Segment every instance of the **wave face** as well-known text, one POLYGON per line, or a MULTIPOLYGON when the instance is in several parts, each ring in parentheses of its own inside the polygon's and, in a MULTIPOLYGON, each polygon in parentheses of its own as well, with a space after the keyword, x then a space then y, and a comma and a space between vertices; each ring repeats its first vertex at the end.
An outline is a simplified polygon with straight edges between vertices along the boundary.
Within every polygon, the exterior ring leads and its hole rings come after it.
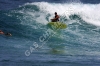
POLYGON ((16 9, 3 11, 2 9, 0 12, 0 30, 3 30, 4 32, 8 32, 12 33, 13 36, 12 37, 8 37, 1 35, 0 38, 0 47, 1 57, 0 61, 3 63, 0 63, 0 64, 5 65, 5 63, 9 64, 9 66, 16 66, 20 65, 22 66, 29 65, 27 66, 38 65, 37 63, 38 61, 40 66, 47 65, 51 65, 55 66, 55 64, 60 64, 56 66, 59 66, 63 64, 67 66, 70 65, 78 66, 78 65, 82 64, 86 66, 87 66, 87 64, 91 66, 95 65, 98 66, 100 65, 99 61, 100 61, 100 18, 100 4, 92 4, 74 3, 57 3, 39 2, 35 2, 33 3, 27 3, 17 8, 16 9), (68 27, 66 29, 57 31, 53 31, 47 27, 48 22, 50 22, 50 19, 54 17, 54 12, 57 12, 60 16, 60 21, 66 23, 68 27), (38 50, 30 51, 30 46, 32 50, 33 43, 37 43, 39 47, 41 46, 40 50, 39 48, 38 50), (46 43, 42 42, 39 40, 42 35, 43 38, 44 36, 47 41, 46 43), (26 57, 25 52, 27 50, 32 52, 28 58, 26 57), (50 35, 49 33, 49 37, 46 33, 48 31, 52 33, 50 35), (9 63, 13 63, 12 65, 9 63), (20 63, 17 62, 22 62, 20 63))

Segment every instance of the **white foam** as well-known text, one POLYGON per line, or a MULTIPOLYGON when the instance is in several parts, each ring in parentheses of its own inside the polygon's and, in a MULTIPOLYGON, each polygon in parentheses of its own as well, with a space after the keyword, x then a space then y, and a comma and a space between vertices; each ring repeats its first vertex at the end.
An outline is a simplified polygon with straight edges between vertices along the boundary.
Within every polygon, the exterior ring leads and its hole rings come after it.
POLYGON ((36 19, 40 20, 39 19, 43 20, 44 23, 46 23, 49 21, 46 22, 45 17, 46 17, 46 13, 47 15, 48 13, 52 15, 53 16, 49 17, 49 19, 53 17, 54 16, 54 12, 56 12, 60 15, 62 16, 65 15, 68 20, 68 16, 73 14, 77 14, 81 16, 80 17, 86 22, 94 25, 100 26, 100 4, 89 4, 75 3, 55 3, 41 2, 37 2, 33 3, 29 3, 26 5, 35 5, 39 7, 41 13, 42 13, 44 14, 40 15, 40 17, 36 19))

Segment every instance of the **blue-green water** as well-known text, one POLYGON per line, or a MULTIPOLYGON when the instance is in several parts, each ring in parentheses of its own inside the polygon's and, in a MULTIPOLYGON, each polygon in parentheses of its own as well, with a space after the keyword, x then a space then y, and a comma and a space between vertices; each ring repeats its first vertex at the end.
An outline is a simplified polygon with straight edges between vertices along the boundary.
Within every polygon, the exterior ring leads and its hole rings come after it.
POLYGON ((0 35, 0 66, 63 66, 61 65, 66 66, 99 66, 100 64, 100 25, 99 21, 100 21, 99 17, 100 11, 99 12, 100 8, 99 9, 100 4, 93 4, 71 3, 62 3, 64 4, 57 3, 39 2, 36 2, 32 3, 27 3, 18 7, 18 8, 10 10, 3 11, 2 9, 0 12, 0 30, 4 31, 5 33, 8 32, 12 33, 13 36, 12 37, 8 37, 3 35, 0 35), (47 27, 47 23, 49 22, 51 18, 53 18, 55 10, 60 16, 60 21, 61 21, 67 24, 67 28, 62 30, 57 31, 53 31, 47 27), (41 40, 44 40, 42 39, 46 39, 42 42, 41 40), (48 32, 49 30, 49 33, 45 33, 48 32))

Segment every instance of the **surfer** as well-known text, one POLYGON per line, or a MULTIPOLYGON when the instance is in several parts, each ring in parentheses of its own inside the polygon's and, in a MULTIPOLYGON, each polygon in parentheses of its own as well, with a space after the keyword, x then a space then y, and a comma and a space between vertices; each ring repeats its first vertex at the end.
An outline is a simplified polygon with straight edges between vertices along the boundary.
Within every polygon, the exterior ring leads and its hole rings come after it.
POLYGON ((60 18, 58 14, 56 13, 58 12, 53 13, 55 14, 55 18, 51 19, 52 22, 56 22, 59 21, 59 17, 60 18))
POLYGON ((0 34, 4 34, 4 32, 0 30, 0 34))
POLYGON ((2 34, 8 36, 12 36, 12 34, 10 33, 5 33, 1 30, 0 29, 0 34, 2 34))

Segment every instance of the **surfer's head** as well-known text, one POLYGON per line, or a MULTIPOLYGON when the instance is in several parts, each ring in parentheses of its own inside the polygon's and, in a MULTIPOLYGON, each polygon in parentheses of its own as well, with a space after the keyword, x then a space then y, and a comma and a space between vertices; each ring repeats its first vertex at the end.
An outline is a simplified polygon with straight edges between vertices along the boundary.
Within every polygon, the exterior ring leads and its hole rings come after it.
POLYGON ((57 12, 55 12, 55 15, 57 15, 57 12))
POLYGON ((11 35, 13 34, 9 33, 4 34, 7 36, 13 36, 11 35))

